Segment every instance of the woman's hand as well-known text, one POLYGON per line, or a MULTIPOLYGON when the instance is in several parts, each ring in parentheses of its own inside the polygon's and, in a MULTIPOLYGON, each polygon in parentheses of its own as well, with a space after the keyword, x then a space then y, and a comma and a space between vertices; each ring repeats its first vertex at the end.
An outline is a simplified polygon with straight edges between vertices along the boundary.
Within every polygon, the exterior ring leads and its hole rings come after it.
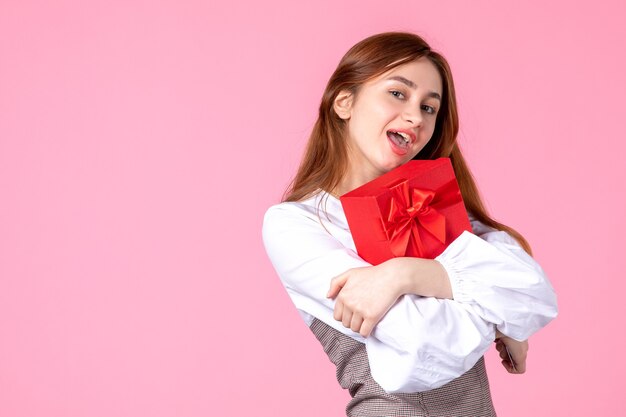
POLYGON ((395 269, 395 263, 391 260, 375 266, 351 269, 332 279, 327 298, 337 298, 334 310, 334 318, 342 323, 345 327, 349 328, 365 337, 369 336, 375 326, 403 293, 402 283, 395 269))
POLYGON ((337 297, 333 317, 345 326, 367 338, 376 325, 401 295, 409 293, 424 296, 443 298, 452 298, 449 279, 445 270, 439 262, 433 260, 408 257, 399 257, 390 259, 376 266, 357 268, 351 269, 333 279, 327 297, 332 298, 337 297))
POLYGON ((509 373, 516 374, 523 374, 526 370, 526 364, 527 354, 529 346, 528 341, 517 341, 504 335, 497 331, 495 343, 501 359, 502 364, 509 373))

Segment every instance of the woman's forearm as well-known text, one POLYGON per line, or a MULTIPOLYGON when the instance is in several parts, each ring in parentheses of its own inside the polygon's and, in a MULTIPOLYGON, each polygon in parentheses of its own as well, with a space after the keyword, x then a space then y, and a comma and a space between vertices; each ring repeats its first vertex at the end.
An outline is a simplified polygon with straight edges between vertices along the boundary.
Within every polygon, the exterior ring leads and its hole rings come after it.
POLYGON ((449 278, 445 269, 438 261, 427 259, 407 257, 393 258, 394 266, 397 269, 402 293, 407 294, 413 294, 421 296, 448 299, 453 299, 452 289, 449 278))

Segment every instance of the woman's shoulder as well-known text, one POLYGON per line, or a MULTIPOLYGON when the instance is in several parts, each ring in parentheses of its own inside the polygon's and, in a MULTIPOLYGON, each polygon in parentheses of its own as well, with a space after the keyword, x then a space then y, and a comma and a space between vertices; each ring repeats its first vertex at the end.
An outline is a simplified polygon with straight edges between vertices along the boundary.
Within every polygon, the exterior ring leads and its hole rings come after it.
POLYGON ((345 216, 340 201, 325 192, 321 191, 300 201, 291 201, 283 202, 270 206, 265 213, 263 227, 265 229, 273 229, 278 228, 283 229, 293 226, 315 223, 317 227, 322 227, 327 226, 327 223, 342 225, 345 223, 345 216))
POLYGON ((318 217, 319 203, 319 195, 314 195, 300 201, 284 201, 269 207, 265 212, 263 224, 264 229, 276 226, 285 227, 293 223, 315 219, 318 217))
POLYGON ((302 216, 309 217, 309 215, 316 215, 317 206, 316 202, 317 200, 316 196, 312 196, 304 200, 298 201, 284 201, 271 206, 266 210, 264 218, 266 222, 268 218, 271 218, 277 216, 285 216, 290 217, 297 216, 295 217, 302 216))

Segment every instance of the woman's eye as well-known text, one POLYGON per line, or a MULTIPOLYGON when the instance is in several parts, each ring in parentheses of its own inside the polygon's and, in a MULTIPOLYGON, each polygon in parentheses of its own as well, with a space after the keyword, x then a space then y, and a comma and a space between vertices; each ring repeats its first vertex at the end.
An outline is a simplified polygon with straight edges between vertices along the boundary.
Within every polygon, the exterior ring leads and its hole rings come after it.
POLYGON ((402 99, 404 98, 404 94, 399 91, 393 90, 389 92, 393 95, 393 96, 397 98, 402 99))
POLYGON ((423 105, 422 108, 425 111, 429 114, 434 114, 436 113, 436 109, 432 107, 427 105, 423 105))

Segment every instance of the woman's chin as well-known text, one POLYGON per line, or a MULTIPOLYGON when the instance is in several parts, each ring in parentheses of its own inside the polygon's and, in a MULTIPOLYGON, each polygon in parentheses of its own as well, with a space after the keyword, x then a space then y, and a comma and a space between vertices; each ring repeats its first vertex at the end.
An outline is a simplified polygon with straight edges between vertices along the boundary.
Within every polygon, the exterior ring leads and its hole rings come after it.
POLYGON ((389 159, 385 161, 381 164, 381 170, 385 172, 385 173, 390 171, 404 164, 410 160, 411 160, 410 155, 406 155, 405 157, 401 158, 397 158, 389 159))
POLYGON ((381 173, 381 175, 393 170, 394 169, 404 164, 406 162, 404 161, 396 161, 392 163, 391 162, 387 163, 381 164, 379 169, 381 173))

